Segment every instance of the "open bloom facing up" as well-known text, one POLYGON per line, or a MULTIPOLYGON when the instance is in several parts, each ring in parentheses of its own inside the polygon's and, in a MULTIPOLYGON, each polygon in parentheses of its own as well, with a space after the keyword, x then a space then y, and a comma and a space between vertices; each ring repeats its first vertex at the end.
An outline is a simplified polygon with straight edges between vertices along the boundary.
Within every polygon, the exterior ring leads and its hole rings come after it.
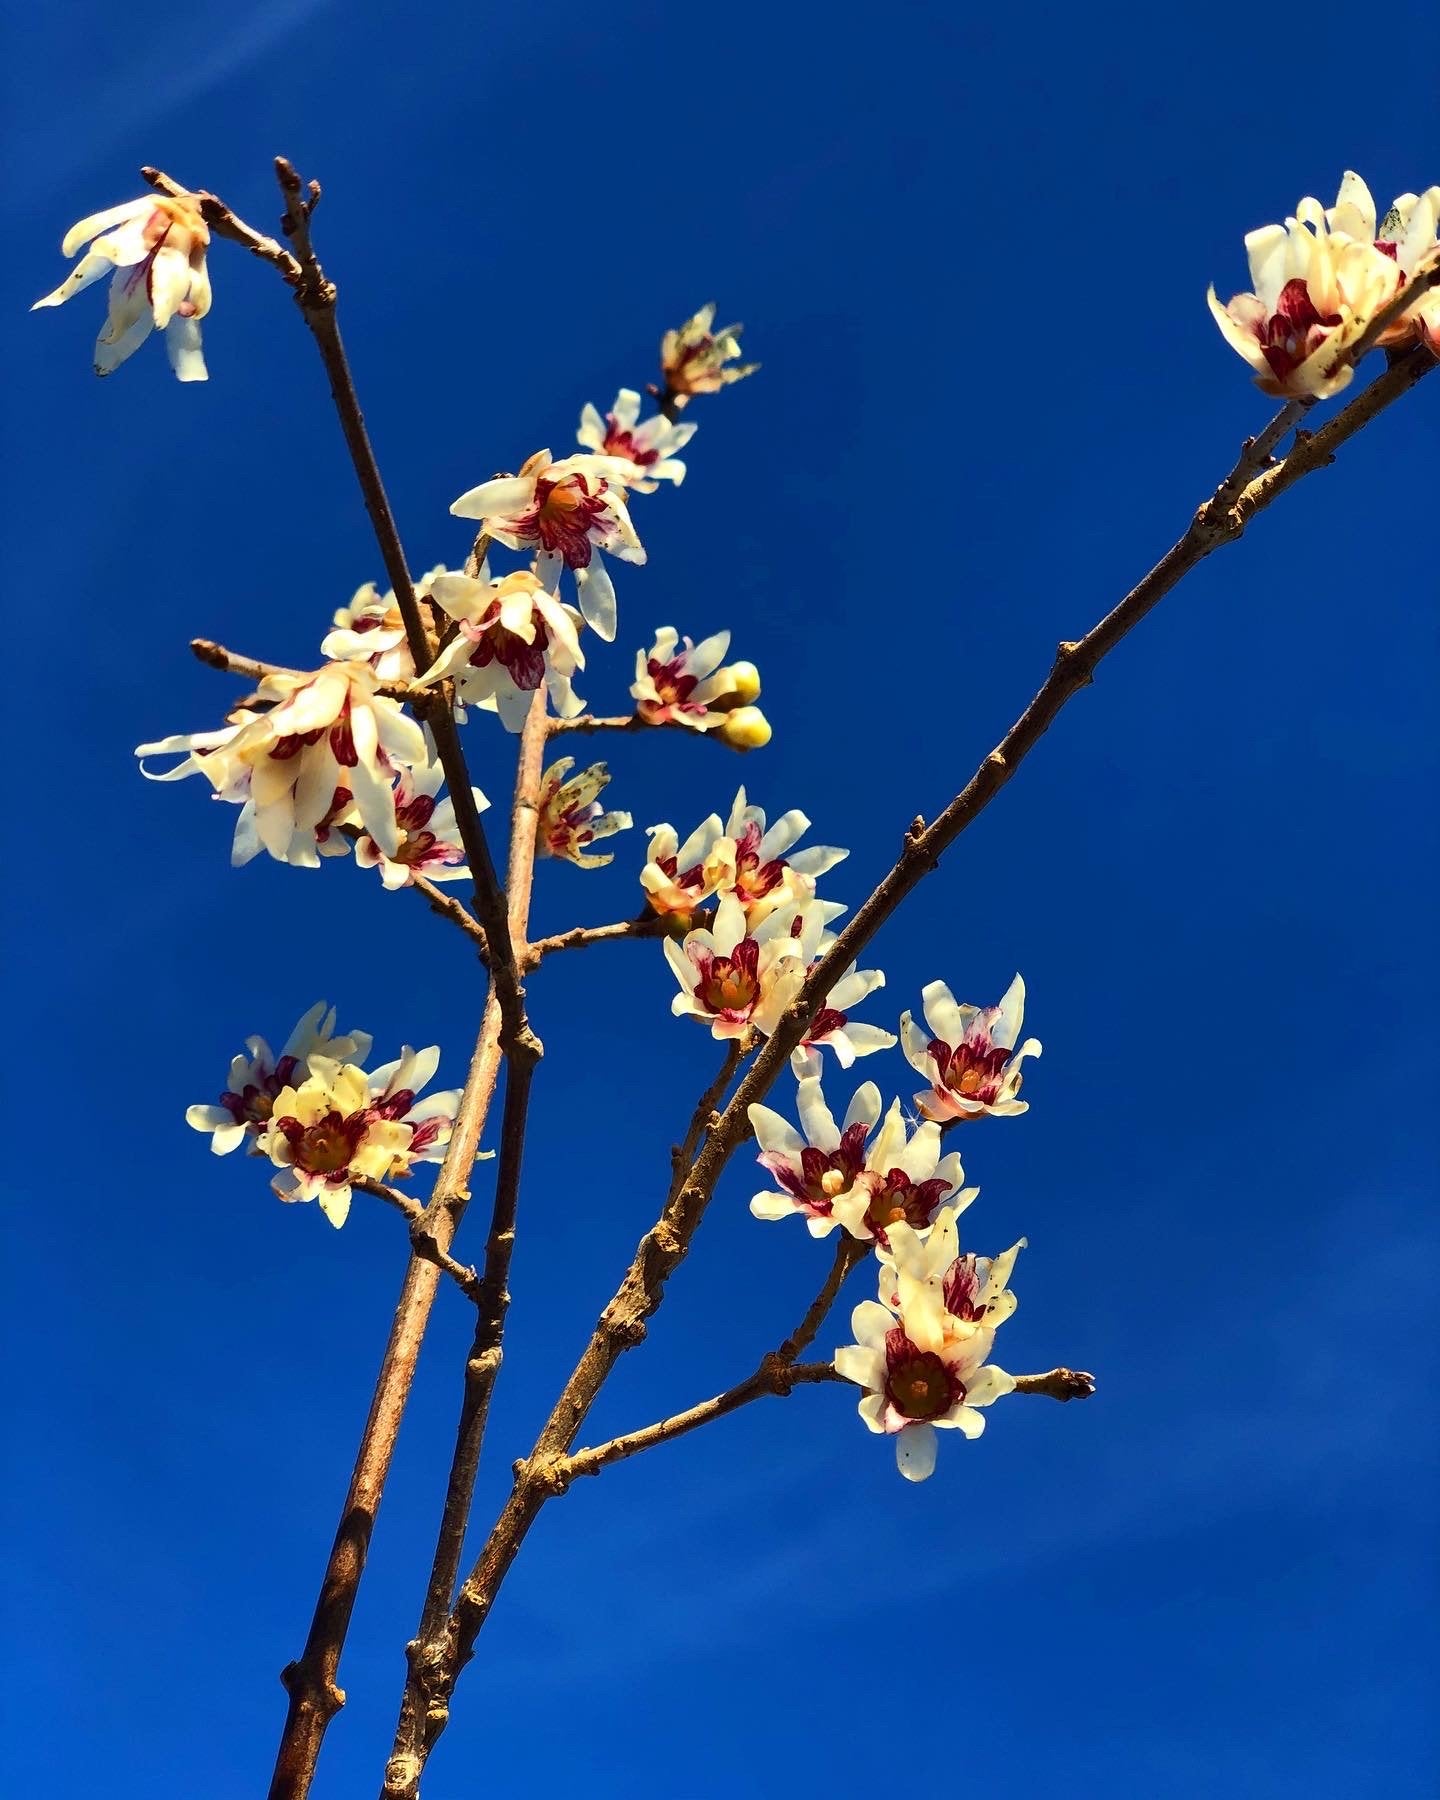
MULTIPOLYGON (((413 680, 416 672, 400 610, 392 589, 381 595, 372 581, 358 589, 347 607, 338 609, 333 616, 333 627, 321 643, 322 654, 333 659, 368 662, 382 682, 413 680)), ((417 598, 428 598, 434 577, 447 573, 441 564, 414 583, 417 598)))
POLYGON ((649 828, 649 858, 639 877, 651 909, 660 914, 686 913, 713 894, 735 894, 752 927, 780 906, 808 902, 815 897, 817 879, 850 854, 844 849, 818 845, 792 856, 789 852, 811 823, 799 809, 790 809, 768 828, 764 810, 749 804, 744 786, 740 788, 725 823, 712 813, 682 845, 668 823, 649 828))
POLYGON ((637 652, 635 680, 630 688, 638 717, 652 725, 683 725, 702 733, 722 728, 736 709, 759 713, 751 704, 760 691, 760 677, 753 664, 744 662, 722 666, 732 635, 724 630, 695 644, 668 626, 659 629, 651 649, 637 652))
POLYGON ((641 395, 635 390, 622 388, 618 393, 612 410, 602 419, 595 406, 588 404, 583 408, 577 441, 590 451, 629 468, 621 478, 631 490, 642 493, 655 492, 661 479, 678 485, 683 481, 687 467, 675 454, 689 442, 698 428, 694 423, 674 424, 659 413, 640 424, 641 395))
MULTIPOLYGON (((1395 263, 1403 286, 1434 265, 1440 249, 1440 186, 1432 186, 1420 195, 1409 193, 1399 196, 1378 224, 1375 203, 1365 181, 1353 171, 1345 172, 1335 205, 1325 216, 1332 233, 1363 242, 1373 242, 1375 250, 1395 263)), ((1426 342, 1435 353, 1440 355, 1440 288, 1431 288, 1382 332, 1377 342, 1382 346, 1398 348, 1418 340, 1426 342)))
POLYGON ((625 498, 626 480, 634 465, 623 460, 582 454, 556 462, 546 449, 530 457, 515 476, 495 477, 460 496, 449 509, 453 515, 480 522, 491 539, 515 550, 534 551, 536 574, 546 588, 554 590, 562 567, 576 573, 581 615, 603 641, 613 641, 616 625, 614 587, 597 550, 631 563, 643 563, 647 557, 629 516, 625 498))
POLYGON ((914 1099, 923 1117, 941 1121, 991 1114, 1002 1117, 1025 1112, 1029 1104, 1017 1098, 1022 1081, 1021 1064, 1025 1057, 1041 1054, 1042 1045, 1032 1037, 1015 1049, 1023 1018, 1025 987, 1018 973, 998 1005, 987 1008, 957 1004, 947 984, 933 981, 922 990, 923 1011, 929 1034, 921 1031, 907 1011, 900 1020, 902 1046, 910 1064, 932 1084, 914 1099))
POLYGON ((180 381, 207 380, 199 323, 211 307, 211 288, 205 259, 210 236, 196 195, 174 197, 151 196, 89 216, 73 226, 62 241, 62 254, 70 258, 87 241, 90 249, 60 286, 37 302, 31 310, 60 305, 107 274, 112 275, 107 318, 95 345, 95 373, 108 376, 135 352, 155 328, 165 332, 170 365, 180 381))
POLYGON ((934 1469, 937 1428, 953 1428, 974 1439, 985 1429, 981 1409, 1014 1389, 1014 1378, 987 1361, 998 1325, 1013 1308, 1013 1294, 1007 1310, 1000 1296, 1022 1241, 991 1264, 959 1255, 954 1215, 946 1209, 938 1215, 927 1243, 922 1244, 904 1223, 891 1225, 891 1259, 881 1266, 881 1300, 861 1302, 850 1321, 856 1342, 834 1352, 835 1371, 865 1390, 857 1409, 870 1431, 895 1436, 898 1469, 908 1480, 925 1480, 934 1469))
POLYGON ((1222 307, 1212 285, 1207 296, 1210 309, 1226 340, 1252 366, 1260 389, 1281 398, 1325 398, 1340 392, 1354 376, 1351 365, 1336 366, 1336 358, 1359 338, 1375 313, 1394 295, 1400 278, 1396 261, 1376 247, 1370 236, 1360 240, 1330 227, 1318 200, 1301 200, 1295 218, 1248 233, 1245 242, 1254 291, 1237 295, 1222 307))
POLYGON ((270 1124, 275 1096, 287 1087, 304 1080, 309 1073, 309 1058, 316 1054, 335 1060, 365 1059, 373 1043, 369 1033, 334 1034, 336 1012, 320 1000, 298 1021, 277 1058, 263 1036, 246 1038, 246 1054, 232 1059, 226 1085, 217 1105, 193 1105, 186 1110, 186 1121, 192 1128, 211 1134, 210 1149, 216 1154, 227 1154, 248 1137, 256 1137, 270 1124))
POLYGON ((583 710, 583 702, 575 695, 570 678, 585 665, 577 630, 578 615, 528 571, 517 571, 493 580, 486 564, 477 579, 458 573, 438 573, 431 579, 431 597, 459 625, 459 632, 421 679, 425 683, 453 677, 460 700, 498 713, 507 729, 518 732, 522 728, 534 694, 544 680, 557 716, 571 718, 583 710))
POLYGON ((386 856, 397 856, 402 838, 393 785, 396 765, 425 764, 430 758, 422 729, 397 703, 377 693, 377 677, 368 665, 351 661, 332 663, 313 673, 276 672, 261 679, 258 695, 275 703, 267 713, 242 715, 242 722, 220 732, 173 737, 137 748, 138 756, 185 752, 183 761, 153 779, 176 779, 197 772, 207 777, 219 798, 243 803, 231 860, 243 864, 263 848, 276 860, 310 868, 335 846, 317 841, 349 808, 386 856))
POLYGON ((575 759, 567 757, 559 759, 544 771, 540 790, 537 847, 539 854, 569 861, 583 868, 600 867, 613 862, 613 853, 588 855, 589 844, 633 826, 631 814, 622 811, 606 812, 597 796, 612 778, 605 762, 592 764, 573 777, 569 776, 575 759))
MULTIPOLYGON (((451 799, 439 797, 445 774, 438 761, 432 760, 423 765, 401 770, 395 790, 395 813, 400 839, 395 853, 388 855, 368 832, 360 834, 355 843, 356 862, 363 868, 378 868, 385 888, 393 890, 408 884, 417 873, 436 883, 470 877, 451 799)), ((484 812, 490 803, 478 788, 471 789, 477 810, 484 812)))
POLYGON ((692 929, 679 944, 667 939, 663 948, 682 990, 672 1001, 672 1012, 705 1020, 716 1039, 741 1038, 752 1028, 766 1035, 773 1031, 786 1008, 800 993, 825 927, 818 909, 783 908, 774 912, 750 934, 742 905, 732 894, 721 899, 710 928, 692 929))
POLYGON ((714 329, 716 306, 712 301, 703 307, 677 330, 666 331, 661 345, 661 364, 666 387, 679 406, 686 405, 691 395, 716 392, 722 387, 745 378, 761 366, 757 363, 734 365, 741 352, 739 339, 743 326, 736 324, 714 329))
POLYGON ((432 1077, 439 1062, 438 1047, 413 1052, 407 1046, 399 1059, 367 1075, 359 1066, 312 1054, 309 1074, 300 1084, 283 1087, 273 1100, 271 1121, 260 1139, 260 1147, 281 1171, 271 1183, 283 1201, 317 1201, 332 1225, 340 1227, 348 1214, 352 1184, 356 1179, 387 1180, 406 1177, 415 1161, 440 1161, 452 1128, 460 1091, 441 1092, 417 1102, 416 1096, 432 1077))

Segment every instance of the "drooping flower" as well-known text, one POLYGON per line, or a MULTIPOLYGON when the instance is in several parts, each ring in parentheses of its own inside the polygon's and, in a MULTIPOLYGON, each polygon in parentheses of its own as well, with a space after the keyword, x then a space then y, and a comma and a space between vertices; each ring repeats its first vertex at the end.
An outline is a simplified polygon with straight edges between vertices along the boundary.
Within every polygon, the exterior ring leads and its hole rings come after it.
MULTIPOLYGON (((1374 244, 1376 250, 1395 263, 1403 286, 1433 266, 1440 249, 1440 184, 1419 195, 1408 193, 1398 197, 1378 224, 1375 203, 1365 181, 1353 171, 1345 171, 1335 206, 1325 214, 1331 233, 1374 244)), ((1425 341, 1440 355, 1440 288, 1431 288, 1382 332, 1377 341, 1381 346, 1399 347, 1418 340, 1425 341)))
POLYGON ((698 428, 694 423, 673 423, 660 413, 640 424, 641 395, 635 390, 622 388, 618 393, 612 410, 603 419, 595 407, 587 403, 583 410, 577 440, 585 448, 616 463, 628 465, 628 472, 620 477, 634 492, 653 493, 661 480, 668 480, 678 486, 685 478, 686 466, 675 454, 689 442, 698 428))
MULTIPOLYGON (((413 680, 416 673, 403 620, 393 589, 381 595, 372 581, 357 590, 348 606, 338 609, 333 616, 333 627, 321 643, 322 654, 333 659, 368 662, 382 682, 413 680)), ((427 572, 414 584, 417 598, 428 599, 434 578, 447 572, 443 564, 427 572)))
POLYGON ((825 927, 818 908, 785 907, 774 911, 750 934, 742 905, 732 894, 722 897, 709 927, 691 930, 679 944, 667 939, 663 949, 682 988, 671 1004, 675 1016, 691 1015, 709 1024, 715 1039, 742 1038, 752 1029, 769 1036, 790 1003, 799 996, 825 927))
POLYGON ((780 1114, 761 1104, 751 1104, 746 1111, 760 1151, 757 1161, 778 1181, 778 1189, 760 1191, 751 1198, 750 1211, 757 1218, 771 1220, 799 1213, 813 1236, 823 1237, 840 1225, 846 1201, 863 1216, 869 1205, 872 1191, 866 1165, 866 1145, 882 1109, 879 1089, 870 1081, 858 1087, 839 1127, 825 1102, 820 1079, 810 1078, 798 1082, 796 1101, 804 1137, 780 1114))
POLYGON ((835 1351, 835 1371, 865 1390, 857 1410, 870 1431, 895 1436, 899 1472, 912 1482, 927 1479, 935 1465, 937 1428, 954 1428, 971 1438, 980 1436, 986 1421, 979 1409, 1014 1390, 1014 1378, 987 1361, 999 1322, 1008 1314, 1000 1295, 1022 1241, 992 1263, 959 1256, 954 1214, 947 1209, 938 1214, 928 1240, 923 1245, 906 1224, 890 1225, 891 1253, 881 1268, 881 1299, 857 1305, 850 1321, 856 1342, 835 1351))
POLYGON ((630 689, 638 717, 652 725, 682 725, 704 733, 722 727, 736 708, 748 708, 760 691, 759 675, 753 664, 745 662, 722 666, 732 635, 725 630, 695 644, 687 637, 682 641, 673 627, 661 627, 650 650, 636 652, 636 678, 630 689))
POLYGON ((649 854, 640 878, 650 908, 660 914, 689 912, 712 894, 733 893, 743 906, 749 925, 756 925, 780 906, 813 901, 818 879, 850 854, 844 849, 819 845, 791 856, 791 848, 809 827, 809 818, 797 808, 789 810, 767 829, 765 810, 750 804, 744 786, 738 790, 726 823, 712 813, 681 846, 673 827, 666 824, 649 828, 649 854))
POLYGON ((441 1091, 417 1102, 416 1096, 432 1077, 440 1059, 437 1047, 416 1052, 406 1048, 400 1058, 369 1074, 356 1065, 312 1055, 308 1077, 297 1085, 286 1085, 273 1099, 271 1122, 260 1138, 260 1146, 279 1170, 271 1185, 282 1201, 317 1201, 332 1226, 342 1226, 348 1213, 353 1181, 403 1179, 416 1161, 440 1161, 452 1128, 460 1090, 441 1091))
POLYGON ((151 779, 177 779, 196 772, 206 776, 220 799, 243 803, 231 860, 243 864, 262 848, 277 860, 304 867, 318 866, 318 854, 334 853, 337 846, 316 838, 352 805, 357 818, 386 856, 396 856, 401 840, 393 782, 396 768, 429 761, 423 730, 395 702, 378 693, 375 673, 368 665, 351 661, 331 663, 312 673, 274 672, 260 680, 258 697, 274 702, 269 712, 239 714, 240 722, 222 731, 173 737, 137 748, 137 756, 186 752, 181 762, 170 769, 151 779))
POLYGON ((515 550, 534 551, 536 575, 547 589, 554 590, 562 567, 576 575, 581 615, 603 641, 613 641, 616 625, 615 590, 598 550, 638 565, 647 557, 631 521, 625 499, 627 472, 633 473, 633 464, 588 454, 555 461, 546 449, 530 457, 515 476, 499 476, 464 493, 449 508, 453 515, 480 522, 491 539, 515 550))
POLYGON ((583 711, 583 703, 572 689, 571 678, 585 663, 577 631, 578 615, 527 570, 492 579, 486 563, 476 579, 459 573, 438 573, 431 579, 431 597, 459 626, 457 634, 420 679, 424 684, 453 677, 460 700, 498 713, 507 730, 521 731, 534 694, 544 680, 556 715, 567 719, 583 711))
POLYGON ((607 837, 634 825, 630 813, 622 811, 606 812, 597 797, 612 778, 605 762, 593 764, 571 778, 575 759, 567 757, 559 759, 544 771, 539 795, 537 849, 540 855, 567 860, 583 868, 601 867, 614 861, 613 853, 588 855, 588 846, 599 838, 607 837))
POLYGON ((901 1016, 900 1027, 903 1050, 911 1065, 931 1083, 928 1089, 914 1097, 922 1116, 942 1122, 981 1115, 1012 1116, 1028 1110, 1028 1103, 1017 1098, 1022 1081, 1021 1064, 1025 1057, 1040 1054, 1042 1045, 1031 1037, 1015 1048, 1023 1018, 1025 986, 1018 973, 998 1005, 987 1008, 957 1004, 947 984, 936 980, 922 990, 923 1013, 930 1035, 921 1031, 908 1011, 901 1016))
POLYGON ((1373 316, 1395 292, 1399 278, 1396 263, 1367 240, 1328 230, 1325 211, 1317 200, 1306 198, 1285 225, 1268 225, 1246 235, 1245 243, 1254 291, 1237 295, 1222 307, 1212 284, 1207 296, 1210 309, 1226 340, 1251 365, 1261 390, 1281 398, 1327 398, 1341 391, 1354 376, 1351 365, 1336 367, 1336 359, 1359 338, 1373 316))
MULTIPOLYGON (((417 873, 434 883, 469 878, 469 872, 451 798, 439 798, 445 774, 437 759, 421 765, 401 770, 395 791, 395 813, 401 839, 394 854, 386 854, 369 832, 360 833, 355 842, 356 861, 362 868, 378 868, 385 888, 393 890, 408 884, 417 873)), ((478 812, 488 809, 489 801, 478 787, 471 790, 478 812)))
POLYGON ((360 1032, 334 1034, 336 1011, 321 1000, 299 1020, 276 1057, 264 1037, 255 1036, 245 1039, 246 1054, 232 1059, 225 1089, 216 1105, 193 1105, 186 1110, 186 1122, 194 1129, 211 1134, 210 1148, 214 1154, 228 1154, 248 1137, 255 1138, 269 1125, 275 1097, 285 1088, 308 1077, 310 1056, 318 1054, 337 1061, 364 1060, 372 1046, 371 1034, 360 1032))
POLYGON ((748 377, 760 367, 757 362, 732 366, 741 353, 739 338, 743 327, 736 323, 714 330, 716 306, 713 302, 704 306, 678 329, 665 332, 661 348, 661 362, 666 388, 678 408, 686 405, 691 395, 716 392, 724 386, 748 377))
POLYGON ((211 307, 211 289, 206 262, 209 231, 202 216, 200 197, 188 194, 174 197, 150 196, 86 217, 70 229, 62 243, 62 254, 71 258, 87 240, 91 247, 64 282, 33 305, 32 310, 60 305, 107 274, 112 275, 106 322, 97 339, 94 365, 97 375, 108 375, 135 352, 155 328, 164 331, 170 364, 179 381, 190 382, 207 380, 199 323, 211 307))

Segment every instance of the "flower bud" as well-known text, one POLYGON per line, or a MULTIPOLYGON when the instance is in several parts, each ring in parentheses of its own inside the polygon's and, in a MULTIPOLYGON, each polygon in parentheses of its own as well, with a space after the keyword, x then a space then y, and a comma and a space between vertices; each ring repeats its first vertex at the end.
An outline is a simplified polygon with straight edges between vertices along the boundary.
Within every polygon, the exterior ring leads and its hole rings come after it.
POLYGON ((710 679, 710 691, 706 704, 709 712, 713 714, 728 713, 754 702, 760 691, 759 671, 752 662, 738 662, 719 667, 710 679))
POLYGON ((764 713, 757 707, 746 704, 727 714, 716 733, 730 748, 746 751, 766 746, 772 737, 772 728, 764 713))

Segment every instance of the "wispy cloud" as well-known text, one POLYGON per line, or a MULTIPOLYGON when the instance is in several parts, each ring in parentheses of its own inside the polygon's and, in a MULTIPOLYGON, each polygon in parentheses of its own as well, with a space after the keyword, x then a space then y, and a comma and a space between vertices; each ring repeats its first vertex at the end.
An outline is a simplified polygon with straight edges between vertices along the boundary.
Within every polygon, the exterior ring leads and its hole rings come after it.
MULTIPOLYGON (((41 186, 60 186, 82 168, 100 163, 126 138, 226 82, 333 4, 334 0, 263 0, 240 9, 224 4, 178 11, 164 33, 162 55, 148 33, 139 38, 130 60, 116 64, 101 56, 88 60, 68 83, 63 105, 43 81, 19 89, 12 127, 15 142, 25 142, 27 165, 42 172, 41 186)), ((62 17, 56 14, 55 32, 64 30, 62 17)))

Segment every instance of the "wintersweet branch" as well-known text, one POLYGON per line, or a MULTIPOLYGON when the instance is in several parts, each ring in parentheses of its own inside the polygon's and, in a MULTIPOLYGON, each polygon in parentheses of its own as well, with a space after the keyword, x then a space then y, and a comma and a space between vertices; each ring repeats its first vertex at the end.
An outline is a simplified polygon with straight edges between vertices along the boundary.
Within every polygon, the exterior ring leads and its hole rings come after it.
POLYGON ((401 1190, 381 1181, 365 1177, 351 1176, 351 1186, 383 1201, 401 1213, 412 1226, 411 1241, 415 1254, 431 1262, 454 1282, 473 1303, 479 1304, 481 1282, 479 1273, 474 1267, 462 1264, 441 1247, 433 1237, 413 1229, 424 1217, 425 1208, 421 1203, 401 1190))
MULTIPOLYGON (((237 217, 213 194, 202 191, 197 195, 205 222, 216 236, 236 244, 275 267, 290 286, 298 285, 302 275, 299 263, 280 243, 257 232, 237 217)), ((171 197, 180 197, 190 192, 158 169, 146 165, 140 171, 142 177, 150 186, 171 197)))
POLYGON ((646 913, 635 918, 598 926, 578 927, 531 942, 527 949, 527 967, 532 967, 551 954, 603 942, 637 938, 651 939, 665 935, 666 923, 658 914, 646 913))
POLYGON ((796 1385, 844 1381, 828 1363, 788 1364, 772 1353, 751 1376, 722 1394, 651 1425, 559 1459, 548 1475, 558 1494, 575 1479, 598 1474, 603 1468, 682 1436, 763 1397, 788 1395, 796 1385))
MULTIPOLYGON (((214 641, 203 638, 193 638, 188 646, 196 659, 209 667, 257 681, 273 676, 286 676, 304 679, 307 673, 237 653, 214 641)), ((376 693, 400 702, 414 704, 428 697, 429 691, 413 683, 402 682, 377 682, 376 693)))
MULTIPOLYGON (((310 218, 321 194, 318 182, 305 183, 283 156, 274 163, 285 206, 282 228, 293 253, 274 255, 259 247, 270 244, 213 196, 206 197, 217 219, 215 229, 275 265, 289 284, 326 369, 337 413, 417 671, 429 668, 435 646, 412 580, 400 536, 366 427, 336 318, 337 286, 326 277, 313 247, 310 218)), ((519 970, 510 940, 505 902, 472 787, 448 692, 443 687, 417 694, 413 705, 429 727, 444 771, 474 885, 476 912, 490 945, 494 983, 502 1010, 507 1051, 528 1034, 519 970)), ((146 169, 144 178, 165 193, 186 192, 160 171, 146 169)))
POLYGON ((553 718, 548 722, 551 736, 577 732, 587 734, 610 731, 632 733, 675 730, 687 731, 691 736, 703 737, 738 750, 740 746, 730 745, 718 730, 697 732, 675 720, 650 721, 636 714, 609 716, 583 714, 569 719, 553 718))
POLYGON ((416 1793, 426 1757, 446 1726, 449 1696, 521 1543, 550 1494, 549 1472, 566 1453, 617 1358, 645 1335, 645 1320, 661 1303, 666 1280, 684 1257, 724 1166, 747 1134, 746 1107, 764 1097, 836 981, 914 887, 938 866, 940 856, 991 802, 1074 694, 1091 683, 1096 666, 1179 581, 1215 549, 1238 538, 1252 517, 1303 476, 1329 463, 1340 446, 1437 365, 1427 349, 1419 348, 1403 356, 1319 431, 1299 437, 1284 461, 1250 475, 1257 443, 1275 444, 1295 420, 1291 412, 1250 444, 1212 497, 1198 508, 1181 538, 1129 594, 1081 639, 1061 643, 1050 673, 1022 714, 964 787, 930 825, 917 819, 906 834, 900 857, 813 970, 804 992, 746 1072, 724 1110, 707 1121, 703 1146, 687 1171, 683 1160, 700 1142, 697 1130, 690 1150, 677 1153, 676 1178, 660 1218, 647 1234, 541 1432, 530 1458, 518 1465, 514 1488, 471 1573, 462 1586, 448 1625, 448 1646, 425 1673, 424 1737, 397 1746, 384 1789, 388 1800, 407 1800, 416 1793))
MULTIPOLYGON (((525 1139, 534 1069, 542 1051, 536 1039, 534 1055, 513 1055, 508 1059, 496 1191, 477 1296, 478 1317, 465 1369, 461 1410, 436 1544, 416 1635, 406 1648, 411 1671, 423 1667, 445 1625, 458 1578, 493 1391, 501 1363, 504 1331, 510 1299, 508 1280, 515 1239, 525 1139)), ((536 692, 522 733, 512 807, 508 883, 511 930, 523 958, 532 891, 546 738, 546 696, 543 688, 536 692)), ((407 1679, 399 1731, 408 1730, 405 1711, 416 1683, 407 1679)))
POLYGON ((1397 321, 1429 290, 1440 285, 1440 254, 1428 268, 1414 273, 1374 315, 1357 339, 1336 360, 1332 368, 1357 364, 1364 355, 1377 344, 1386 330, 1397 321))
POLYGON ((482 927, 460 901, 417 871, 412 869, 408 885, 425 898, 432 911, 454 923, 469 937, 482 964, 489 966, 488 940, 482 927))
MULTIPOLYGON (((754 1400, 771 1396, 786 1397, 797 1385, 849 1382, 829 1363, 787 1363, 780 1352, 765 1358, 750 1377, 718 1396, 655 1423, 559 1459, 549 1475, 559 1490, 577 1478, 598 1474, 601 1469, 679 1437, 735 1411, 754 1400)), ((1016 1377, 1015 1393, 1045 1396, 1062 1402, 1094 1396, 1096 1383, 1090 1374, 1058 1367, 1043 1373, 1016 1377)))

